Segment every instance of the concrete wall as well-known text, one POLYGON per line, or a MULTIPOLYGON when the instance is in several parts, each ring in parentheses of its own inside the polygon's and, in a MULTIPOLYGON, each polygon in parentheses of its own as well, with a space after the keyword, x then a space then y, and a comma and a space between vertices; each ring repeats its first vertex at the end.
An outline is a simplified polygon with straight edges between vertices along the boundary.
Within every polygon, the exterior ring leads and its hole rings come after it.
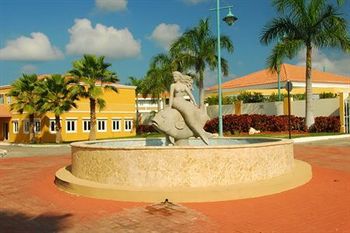
MULTIPOLYGON (((209 105, 211 106, 207 106, 207 113, 210 119, 218 117, 218 105, 209 105)), ((235 109, 233 104, 231 105, 223 105, 222 107, 222 111, 223 115, 235 114, 235 109)))
MULTIPOLYGON (((253 103, 241 104, 240 112, 235 109, 235 105, 223 105, 223 115, 232 114, 244 114, 279 115, 288 115, 287 106, 287 99, 286 97, 285 102, 281 101, 277 102, 253 103), (285 109, 283 108, 285 103, 285 109)), ((339 116, 339 97, 335 98, 329 99, 321 99, 313 101, 313 111, 314 117, 321 116, 339 116)), ((291 101, 291 114, 297 116, 304 117, 305 113, 305 103, 304 99, 299 101, 291 101)), ((212 105, 207 107, 208 116, 212 119, 218 116, 218 105, 212 105)))
MULTIPOLYGON (((314 100, 313 103, 313 113, 314 117, 323 116, 339 116, 339 98, 337 97, 338 98, 324 99, 314 100)), ((304 99, 299 101, 292 101, 291 104, 291 111, 292 115, 303 117, 305 116, 305 103, 304 99)))
POLYGON ((283 115, 283 102, 281 101, 277 102, 273 102, 257 103, 251 103, 243 104, 242 106, 242 110, 241 114, 256 114, 275 115, 283 115))

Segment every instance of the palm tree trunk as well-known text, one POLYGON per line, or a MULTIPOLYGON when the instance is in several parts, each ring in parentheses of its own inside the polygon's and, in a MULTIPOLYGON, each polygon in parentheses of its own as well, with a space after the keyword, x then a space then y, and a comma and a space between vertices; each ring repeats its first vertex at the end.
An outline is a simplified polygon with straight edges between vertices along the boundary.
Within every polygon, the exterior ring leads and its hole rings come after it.
POLYGON ((90 98, 90 127, 89 140, 91 141, 96 140, 96 99, 90 98))
POLYGON ((199 75, 200 75, 199 79, 199 83, 198 87, 199 91, 199 105, 200 109, 203 109, 204 105, 204 71, 199 71, 199 75))
POLYGON ((306 100, 305 109, 305 115, 306 127, 309 128, 314 122, 313 112, 312 97, 313 93, 312 95, 312 46, 310 45, 308 45, 306 51, 306 97, 305 102, 306 100))
POLYGON ((56 137, 55 142, 58 144, 62 142, 62 129, 60 120, 60 116, 59 115, 55 115, 55 121, 56 133, 56 137))
POLYGON ((34 122, 34 114, 30 114, 29 117, 29 139, 30 143, 35 143, 35 137, 34 122))

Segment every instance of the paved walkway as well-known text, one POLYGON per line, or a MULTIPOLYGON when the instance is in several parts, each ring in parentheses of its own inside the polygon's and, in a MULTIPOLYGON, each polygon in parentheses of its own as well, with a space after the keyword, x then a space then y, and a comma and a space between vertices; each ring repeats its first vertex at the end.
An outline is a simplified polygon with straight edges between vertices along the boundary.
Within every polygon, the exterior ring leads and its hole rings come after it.
POLYGON ((350 232, 350 147, 346 141, 336 143, 328 141, 321 143, 303 144, 295 145, 295 154, 297 158, 307 161, 313 165, 313 179, 306 185, 283 193, 252 199, 207 203, 168 204, 156 203, 134 203, 99 200, 71 195, 57 190, 53 182, 54 173, 58 168, 70 163, 69 152, 56 150, 56 157, 53 153, 48 157, 36 157, 6 158, 0 159, 0 232, 100 232, 140 232, 144 233, 167 232, 187 232, 268 233, 311 233, 350 232))

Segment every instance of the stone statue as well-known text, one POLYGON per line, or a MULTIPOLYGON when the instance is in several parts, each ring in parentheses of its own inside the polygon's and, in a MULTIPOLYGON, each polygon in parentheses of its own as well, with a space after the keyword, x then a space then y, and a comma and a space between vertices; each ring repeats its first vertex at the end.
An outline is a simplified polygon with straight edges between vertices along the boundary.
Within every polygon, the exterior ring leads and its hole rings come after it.
POLYGON ((156 114, 152 121, 152 125, 160 132, 165 133, 168 143, 175 145, 188 145, 188 138, 193 136, 196 137, 200 137, 205 144, 209 144, 208 138, 212 135, 202 129, 209 118, 205 112, 197 106, 191 91, 193 82, 192 78, 177 71, 173 71, 174 82, 170 87, 170 93, 169 106, 165 109, 156 114), (189 96, 191 101, 186 100, 184 96, 189 96))

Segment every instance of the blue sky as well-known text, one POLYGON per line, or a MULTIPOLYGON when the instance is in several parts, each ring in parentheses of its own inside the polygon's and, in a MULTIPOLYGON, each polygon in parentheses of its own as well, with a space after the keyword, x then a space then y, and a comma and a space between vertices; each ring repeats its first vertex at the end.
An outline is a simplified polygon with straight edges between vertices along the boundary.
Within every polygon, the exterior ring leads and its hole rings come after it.
MULTIPOLYGON (((71 68, 72 61, 78 59, 85 53, 94 53, 107 56, 106 60, 113 64, 111 69, 117 73, 121 83, 128 83, 128 76, 143 77, 147 71, 150 59, 157 54, 167 51, 167 46, 185 30, 197 24, 199 20, 208 17, 211 21, 211 30, 216 33, 215 18, 215 13, 208 10, 216 6, 216 0, 0 0, 0 85, 10 84, 23 73, 64 73, 71 68)), ((221 6, 234 5, 232 12, 239 18, 235 25, 229 27, 222 22, 221 27, 222 33, 228 35, 234 43, 235 49, 234 53, 230 55, 223 53, 230 65, 230 75, 222 80, 226 81, 264 68, 266 59, 271 50, 272 46, 267 47, 260 44, 258 39, 264 25, 275 16, 275 11, 268 0, 221 0, 221 6)), ((324 67, 329 71, 350 76, 350 55, 343 53, 336 49, 316 50, 314 52, 314 66, 320 69, 324 67)), ((216 78, 215 71, 206 71, 206 86, 216 84, 216 78)), ((294 64, 304 64, 304 57, 302 51, 299 56, 288 62, 294 64)), ((346 17, 350 22, 350 0, 342 7, 346 17)), ((226 15, 227 11, 221 10, 221 16, 226 15)))

